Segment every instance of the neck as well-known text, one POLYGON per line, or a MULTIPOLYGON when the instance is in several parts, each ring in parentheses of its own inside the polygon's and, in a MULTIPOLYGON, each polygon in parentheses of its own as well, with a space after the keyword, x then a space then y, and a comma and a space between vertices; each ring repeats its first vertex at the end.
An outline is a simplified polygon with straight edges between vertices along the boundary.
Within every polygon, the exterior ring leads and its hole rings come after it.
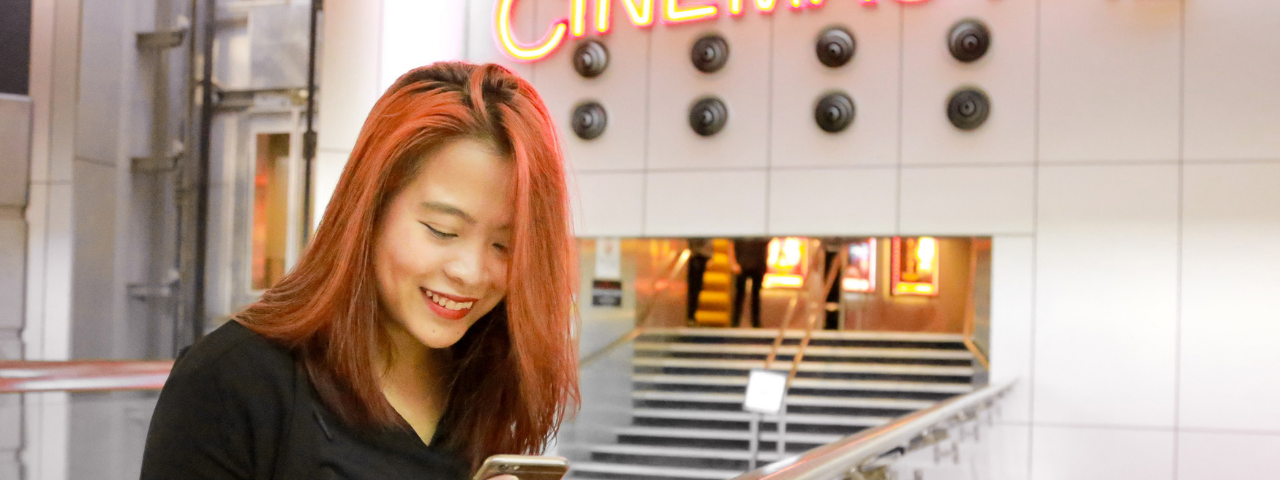
POLYGON ((418 389, 439 384, 444 376, 444 366, 449 352, 430 348, 422 343, 399 325, 392 323, 386 328, 390 339, 388 351, 380 352, 381 380, 384 390, 391 388, 398 390, 404 388, 418 389))

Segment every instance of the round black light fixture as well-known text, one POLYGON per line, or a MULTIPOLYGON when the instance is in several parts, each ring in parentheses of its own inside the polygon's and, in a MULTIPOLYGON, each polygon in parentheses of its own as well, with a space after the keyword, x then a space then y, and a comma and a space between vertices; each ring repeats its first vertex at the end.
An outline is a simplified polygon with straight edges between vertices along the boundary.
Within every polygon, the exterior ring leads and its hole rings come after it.
POLYGON ((705 73, 711 73, 719 70, 726 65, 729 55, 729 47, 727 41, 721 36, 717 34, 709 34, 698 39, 694 44, 691 50, 691 61, 698 70, 705 73))
POLYGON ((991 41, 990 31, 981 21, 970 19, 966 19, 957 23, 952 27, 948 36, 948 45, 951 55, 960 62, 972 62, 982 57, 988 51, 991 41))
POLYGON ((990 101, 986 94, 980 90, 973 88, 966 88, 957 91, 950 97, 947 108, 947 117, 956 128, 967 131, 976 129, 984 123, 989 115, 991 107, 990 101))
POLYGON ((604 132, 607 125, 607 113, 603 106, 597 102, 593 101, 589 101, 576 106, 572 114, 571 121, 571 127, 577 137, 584 140, 592 140, 601 136, 604 132))
POLYGON ((694 102, 689 111, 689 125, 699 136, 708 137, 714 135, 722 130, 727 122, 728 116, 727 107, 723 101, 715 97, 707 97, 694 102))
POLYGON ((609 53, 607 47, 602 43, 596 40, 589 40, 579 43, 573 54, 572 61, 575 71, 585 78, 594 78, 604 72, 609 63, 609 53))
POLYGON ((821 97, 815 106, 814 117, 816 124, 823 130, 830 133, 835 133, 845 130, 853 121, 856 115, 856 109, 852 98, 844 92, 834 92, 821 97))
POLYGON ((819 34, 815 47, 818 60, 825 66, 834 68, 842 66, 849 62, 853 57, 856 51, 856 41, 851 31, 841 27, 829 27, 819 34))

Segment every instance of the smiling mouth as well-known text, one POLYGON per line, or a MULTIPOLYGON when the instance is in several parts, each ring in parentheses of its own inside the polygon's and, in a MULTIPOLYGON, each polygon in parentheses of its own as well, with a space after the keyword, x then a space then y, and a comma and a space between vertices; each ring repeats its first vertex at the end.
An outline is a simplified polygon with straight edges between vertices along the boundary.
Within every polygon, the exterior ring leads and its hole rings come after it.
POLYGON ((455 320, 460 319, 466 316, 475 304, 476 299, 472 299, 468 298, 460 299, 456 297, 448 296, 423 288, 421 288, 428 305, 437 315, 447 319, 455 320))

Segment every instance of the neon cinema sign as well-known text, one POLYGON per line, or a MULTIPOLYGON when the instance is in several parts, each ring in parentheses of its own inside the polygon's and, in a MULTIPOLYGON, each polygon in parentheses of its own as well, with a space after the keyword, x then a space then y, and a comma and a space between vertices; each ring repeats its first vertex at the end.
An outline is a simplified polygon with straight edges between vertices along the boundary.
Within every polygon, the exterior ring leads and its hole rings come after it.
MULTIPOLYGON (((722 12, 734 17, 743 15, 750 3, 759 14, 770 14, 781 4, 787 5, 790 10, 798 10, 821 7, 827 0, 704 0, 700 1, 682 0, 569 0, 569 16, 554 19, 542 38, 532 43, 523 43, 516 38, 512 28, 512 14, 517 0, 497 0, 494 27, 498 45, 512 59, 523 62, 537 61, 551 54, 571 36, 576 39, 586 35, 589 27, 597 34, 606 34, 611 30, 614 4, 619 3, 632 25, 641 28, 649 27, 659 20, 665 25, 671 25, 711 20, 720 16, 722 12), (589 21, 587 11, 588 2, 594 4, 594 17, 589 21)), ((836 1, 854 1, 868 6, 877 4, 878 0, 831 0, 836 1)), ((899 4, 922 3, 928 0, 896 0, 899 4)))

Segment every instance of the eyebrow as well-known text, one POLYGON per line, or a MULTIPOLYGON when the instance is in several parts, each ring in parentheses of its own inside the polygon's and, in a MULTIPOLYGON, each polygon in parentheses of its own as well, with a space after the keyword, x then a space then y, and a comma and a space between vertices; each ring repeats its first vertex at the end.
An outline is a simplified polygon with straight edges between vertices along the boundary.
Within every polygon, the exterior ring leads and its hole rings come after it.
POLYGON ((474 224, 478 223, 474 218, 459 208, 455 206, 439 202, 426 201, 419 204, 425 209, 448 215, 450 215, 458 217, 470 224, 474 224))

